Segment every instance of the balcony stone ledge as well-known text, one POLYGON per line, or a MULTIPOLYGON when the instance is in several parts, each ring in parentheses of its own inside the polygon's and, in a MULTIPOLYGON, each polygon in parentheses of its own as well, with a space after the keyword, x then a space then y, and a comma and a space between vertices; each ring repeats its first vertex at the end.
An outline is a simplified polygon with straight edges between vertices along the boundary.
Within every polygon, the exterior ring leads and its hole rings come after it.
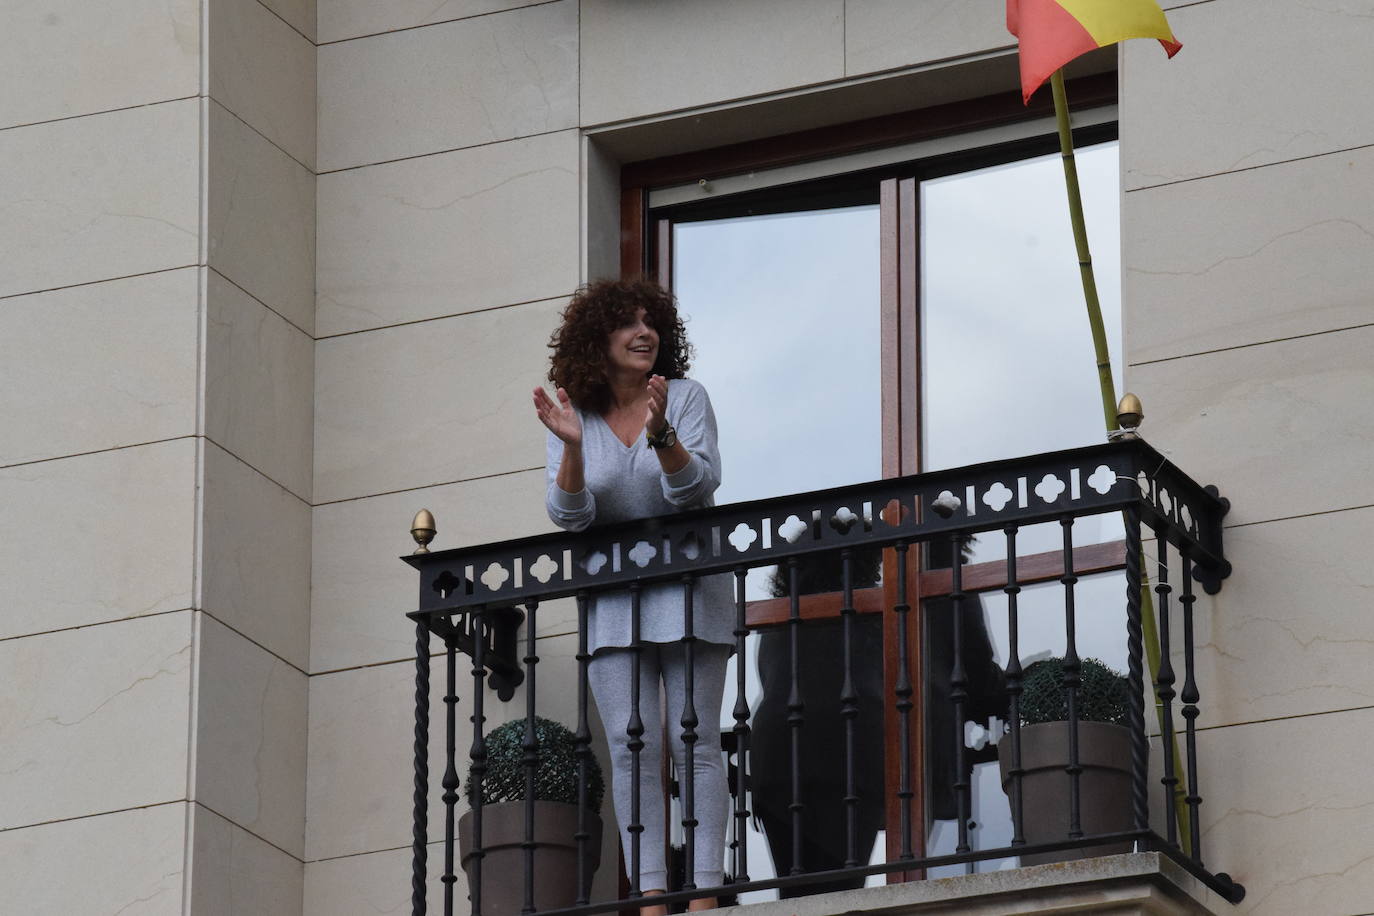
POLYGON ((718 916, 840 916, 844 914, 884 914, 888 916, 955 914, 962 916, 997 916, 1079 913, 1118 916, 1193 916, 1197 914, 1226 914, 1236 908, 1158 851, 1099 857, 1067 862, 829 893, 717 910, 718 916))

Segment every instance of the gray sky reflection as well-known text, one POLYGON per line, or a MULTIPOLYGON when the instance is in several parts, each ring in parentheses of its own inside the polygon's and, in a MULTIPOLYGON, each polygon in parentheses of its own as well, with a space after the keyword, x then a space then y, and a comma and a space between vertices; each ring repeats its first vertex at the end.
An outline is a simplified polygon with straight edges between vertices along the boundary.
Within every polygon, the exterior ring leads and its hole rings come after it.
MULTIPOLYGON (((673 233, 675 287, 697 355, 691 375, 706 386, 716 411, 722 455, 722 484, 716 495, 718 504, 770 497, 875 479, 881 476, 878 206, 871 206, 679 224, 673 233)), ((749 571, 745 592, 751 599, 768 596, 769 567, 749 571)))
MULTIPOLYGON (((877 205, 679 224, 673 230, 675 286, 697 354, 692 373, 711 393, 720 426, 723 479, 717 502, 741 501, 873 479, 881 475, 879 328, 879 214, 877 205)), ((924 467, 934 469, 1100 442, 1104 436, 1095 370, 1058 154, 922 182, 921 223, 924 467)), ((1100 294, 1116 370, 1120 370, 1120 255, 1117 144, 1086 147, 1077 155, 1100 294)), ((1074 537, 1080 544, 1121 536, 1118 519, 1077 523, 1074 537)), ((1021 552, 1054 549, 1059 539, 1058 526, 1023 533, 1021 552)), ((981 538, 974 559, 991 560, 1005 555, 1000 538, 981 538)), ((751 592, 757 592, 761 576, 751 576, 751 592)))

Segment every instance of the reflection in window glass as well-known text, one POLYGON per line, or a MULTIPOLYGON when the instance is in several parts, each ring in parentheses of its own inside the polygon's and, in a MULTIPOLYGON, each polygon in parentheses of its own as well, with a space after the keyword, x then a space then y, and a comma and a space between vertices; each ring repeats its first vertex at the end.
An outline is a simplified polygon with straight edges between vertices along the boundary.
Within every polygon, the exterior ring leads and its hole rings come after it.
MULTIPOLYGON (((709 391, 718 421, 722 460, 722 484, 716 495, 718 504, 764 498, 877 479, 881 476, 881 445, 879 329, 879 222, 877 205, 675 224, 673 238, 674 286, 696 354, 691 375, 709 391)), ((751 570, 748 593, 751 599, 770 596, 769 569, 751 570)))
MULTIPOLYGON (((758 499, 877 479, 881 474, 879 243, 878 206, 871 205, 675 224, 672 242, 674 286, 696 354, 691 374, 708 388, 717 417, 722 457, 722 484, 716 495, 718 504, 758 499)), ((768 747, 768 724, 781 725, 782 714, 762 712, 779 701, 777 638, 754 633, 746 642, 749 706, 755 713, 755 751, 768 747), (759 668, 773 671, 772 689, 767 692, 759 668)), ((746 833, 751 878, 772 875, 770 847, 765 834, 752 827, 746 833)), ((835 672, 833 621, 828 628, 812 627, 802 645, 803 657, 829 649, 825 667, 835 672)), ((745 590, 751 600, 775 595, 771 566, 750 571, 745 590)), ((838 589, 838 566, 820 558, 808 564, 806 578, 813 590, 823 590, 828 574, 838 589)), ((733 727, 736 658, 732 658, 720 714, 723 730, 733 727)), ((882 759, 881 717, 869 713, 865 736, 872 759, 882 759)), ((812 735, 827 735, 825 696, 811 694, 812 735)), ((756 781, 752 803, 757 821, 768 824, 767 787, 756 781)), ((777 899, 777 891, 743 893, 741 903, 777 899)), ((881 654, 881 633, 871 633, 869 654, 881 654)), ((838 782, 825 801, 838 799, 842 791, 838 782)), ((827 694, 838 697, 839 685, 832 685, 827 694)), ((881 835, 872 847, 882 854, 881 835)))
MULTIPOLYGON (((1103 442, 1105 435, 1096 366, 1069 217, 1060 156, 1055 154, 922 182, 920 186, 924 469, 934 470, 1103 442)), ((1115 371, 1121 370, 1118 150, 1115 142, 1085 148, 1076 154, 1099 293, 1115 371)), ((1074 542, 1083 544, 1121 538, 1120 520, 1112 514, 1076 522, 1074 542)), ((1060 529, 1055 525, 1022 531, 1018 553, 1052 550, 1060 546, 1060 529)), ((1002 537, 984 535, 974 545, 973 563, 1006 556, 1002 537)))
MULTIPOLYGON (((1128 657, 1123 610, 1127 582, 1122 572, 1082 577, 1075 587, 1075 643, 1080 658, 1095 658, 1121 674, 1127 673, 1128 657)), ((1018 598, 1019 654, 1023 667, 1050 656, 1063 657, 1066 647, 1063 587, 1056 582, 1023 587, 1018 598)), ((971 782, 972 820, 970 843, 975 850, 1009 846, 1013 831, 1008 799, 1001 786, 996 756, 973 765, 971 782)), ((991 655, 987 662, 1004 670, 1010 658, 1008 600, 1002 591, 989 591, 965 600, 976 600, 988 640, 974 645, 991 655)), ((952 853, 957 842, 957 821, 935 820, 928 838, 928 855, 952 853)), ((946 866, 930 870, 930 877, 943 877, 972 871, 985 872, 1016 865, 1017 859, 983 861, 972 866, 946 866)), ((977 727, 996 733, 996 723, 980 718, 977 727)), ((978 756, 972 748, 967 753, 978 756)))

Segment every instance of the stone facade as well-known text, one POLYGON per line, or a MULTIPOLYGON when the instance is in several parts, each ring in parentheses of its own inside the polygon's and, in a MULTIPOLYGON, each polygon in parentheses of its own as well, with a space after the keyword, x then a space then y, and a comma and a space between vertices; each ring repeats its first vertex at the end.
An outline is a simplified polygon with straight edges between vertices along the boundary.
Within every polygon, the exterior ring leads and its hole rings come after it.
MULTIPOLYGON (((4 5, 8 26, 0 36, 0 512, 7 534, 1 543, 0 898, 27 914, 368 914, 409 912, 410 763, 413 573, 396 560, 417 507, 436 512, 440 549, 542 532, 542 431, 525 414, 560 306, 582 280, 618 269, 620 163, 1013 89, 1016 63, 999 5, 903 0, 123 0, 4 5)), ((1372 707, 1369 540, 1374 536, 1374 489, 1364 476, 1374 317, 1374 115, 1362 99, 1374 76, 1374 4, 1333 0, 1298 8, 1281 0, 1165 2, 1186 51, 1169 63, 1150 42, 1131 43, 1119 55, 1127 385, 1145 401, 1147 439, 1232 500, 1226 549, 1236 571, 1220 595, 1200 601, 1207 860, 1248 886, 1242 913, 1360 915, 1374 910, 1374 832, 1362 812, 1374 799, 1361 750, 1372 707)), ((575 630, 567 604, 542 609, 540 676, 572 679, 575 630)), ((521 693, 486 709, 492 723, 523 713, 521 693)), ((572 695, 563 693, 540 712, 571 722, 572 695)))

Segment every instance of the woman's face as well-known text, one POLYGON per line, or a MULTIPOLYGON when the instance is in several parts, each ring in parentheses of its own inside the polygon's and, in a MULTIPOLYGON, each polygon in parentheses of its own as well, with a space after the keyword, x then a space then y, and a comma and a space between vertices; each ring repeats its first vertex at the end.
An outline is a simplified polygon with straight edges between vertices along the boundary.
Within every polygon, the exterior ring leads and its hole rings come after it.
POLYGON ((652 370, 658 355, 659 336, 656 330, 645 321, 646 311, 640 307, 631 322, 611 332, 607 346, 608 365, 612 372, 621 371, 647 374, 652 370))

